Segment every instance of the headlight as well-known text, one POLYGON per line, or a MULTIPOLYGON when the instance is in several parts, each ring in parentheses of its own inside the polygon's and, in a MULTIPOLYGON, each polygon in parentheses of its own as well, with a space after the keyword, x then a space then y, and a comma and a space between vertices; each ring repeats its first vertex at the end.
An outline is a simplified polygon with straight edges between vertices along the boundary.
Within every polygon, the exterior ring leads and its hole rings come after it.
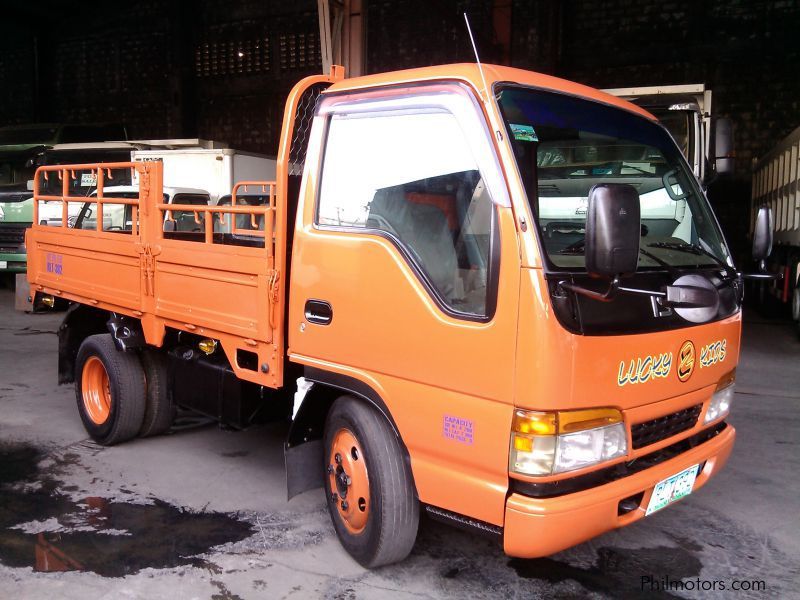
POLYGON ((734 397, 735 389, 735 370, 722 378, 718 384, 716 390, 712 396, 704 419, 704 425, 725 417, 729 412, 734 397))
POLYGON ((627 454, 627 435, 620 410, 608 408, 586 410, 549 412, 516 411, 512 428, 509 468, 513 472, 529 475, 546 475, 574 470, 610 460, 627 454))

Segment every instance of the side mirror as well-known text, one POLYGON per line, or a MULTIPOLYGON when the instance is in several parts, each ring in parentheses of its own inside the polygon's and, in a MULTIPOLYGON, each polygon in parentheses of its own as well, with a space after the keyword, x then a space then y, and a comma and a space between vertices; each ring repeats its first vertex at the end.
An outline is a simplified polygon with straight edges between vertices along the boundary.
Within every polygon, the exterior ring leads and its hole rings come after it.
POLYGON ((761 206, 758 211, 756 218, 753 234, 753 240, 752 253, 753 259, 760 262, 766 259, 771 253, 773 241, 773 230, 774 224, 772 211, 770 207, 766 206, 761 206))
POLYGON ((589 190, 585 240, 585 259, 587 271, 591 274, 606 277, 614 277, 630 275, 636 271, 638 263, 641 231, 639 194, 633 186, 626 184, 597 184, 589 190))
POLYGON ((32 178, 31 180, 27 180, 26 185, 26 190, 29 191, 33 191, 34 189, 34 181, 32 178))
POLYGON ((716 120, 715 127, 714 152, 715 158, 715 172, 720 175, 733 173, 734 167, 734 149, 733 128, 732 121, 727 118, 720 118, 716 120))

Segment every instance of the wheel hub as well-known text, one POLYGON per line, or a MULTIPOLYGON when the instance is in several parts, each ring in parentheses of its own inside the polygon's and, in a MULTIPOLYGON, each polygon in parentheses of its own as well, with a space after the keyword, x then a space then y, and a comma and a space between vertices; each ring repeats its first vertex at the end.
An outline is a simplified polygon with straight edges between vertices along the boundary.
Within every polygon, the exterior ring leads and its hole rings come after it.
POLYGON ((355 437, 352 432, 346 429, 340 429, 335 435, 332 443, 328 470, 331 499, 337 506, 337 510, 344 524, 351 533, 360 533, 366 526, 369 513, 369 482, 368 473, 359 442, 355 437))
POLYGON ((84 364, 82 373, 81 386, 82 398, 85 410, 88 416, 95 424, 100 425, 106 422, 110 414, 112 401, 108 374, 102 361, 96 356, 90 356, 84 364))

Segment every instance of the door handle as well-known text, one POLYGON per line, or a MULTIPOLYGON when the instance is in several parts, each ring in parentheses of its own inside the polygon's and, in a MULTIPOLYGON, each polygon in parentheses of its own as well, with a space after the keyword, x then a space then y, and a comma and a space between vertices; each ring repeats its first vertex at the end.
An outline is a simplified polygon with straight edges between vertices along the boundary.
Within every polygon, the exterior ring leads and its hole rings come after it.
POLYGON ((314 324, 327 325, 331 323, 333 315, 333 311, 331 306, 328 302, 321 300, 315 300, 311 299, 306 301, 304 311, 304 315, 307 321, 314 324))

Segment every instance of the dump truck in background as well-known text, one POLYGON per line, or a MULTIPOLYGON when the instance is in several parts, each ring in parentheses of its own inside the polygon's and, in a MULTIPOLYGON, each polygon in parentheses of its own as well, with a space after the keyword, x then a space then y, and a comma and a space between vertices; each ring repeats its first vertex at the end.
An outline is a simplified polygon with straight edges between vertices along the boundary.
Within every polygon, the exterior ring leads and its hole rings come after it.
POLYGON ((708 185, 716 174, 730 173, 733 169, 733 148, 731 122, 727 119, 717 119, 712 116, 712 92, 703 84, 685 84, 681 85, 650 86, 604 89, 607 93, 623 98, 645 109, 652 114, 666 127, 681 150, 695 175, 703 185, 708 185))
MULTIPOLYGON (((543 557, 646 517, 702 487, 725 465, 736 434, 726 419, 732 403, 741 332, 742 281, 702 189, 669 133, 645 110, 618 98, 568 81, 507 67, 459 64, 344 79, 342 68, 298 82, 287 99, 274 180, 240 182, 216 205, 165 203, 166 160, 40 167, 34 183, 34 211, 46 201, 92 207, 92 228, 33 225, 28 234, 30 290, 38 296, 72 301, 59 332, 59 383, 75 383, 77 410, 90 437, 108 446, 168 430, 177 405, 192 408, 239 428, 268 417, 290 421, 284 454, 289 496, 322 486, 337 536, 354 559, 370 568, 404 559, 415 542, 420 512, 491 537, 514 557, 543 557), (47 193, 41 182, 76 169, 92 171, 98 187, 94 197, 47 193), (118 171, 132 171, 139 192, 122 198, 105 192, 118 171), (189 216, 201 231, 178 229, 177 212, 189 216), (122 204, 121 222, 107 223, 106 210, 122 204)), ((769 210, 760 210, 753 254, 763 260, 769 245, 769 210)))
POLYGON ((45 155, 48 149, 61 143, 98 141, 106 139, 126 139, 126 131, 123 125, 110 123, 94 124, 39 124, 7 126, 0 128, 0 272, 24 272, 26 264, 24 238, 26 229, 30 226, 32 218, 31 190, 29 186, 37 167, 45 163, 45 155))
POLYGON ((800 126, 754 163, 752 182, 751 231, 755 229, 759 208, 769 205, 774 216, 774 248, 769 264, 769 270, 782 275, 782 279, 759 283, 759 299, 765 309, 772 313, 778 308, 778 314, 791 315, 800 336, 800 126))

